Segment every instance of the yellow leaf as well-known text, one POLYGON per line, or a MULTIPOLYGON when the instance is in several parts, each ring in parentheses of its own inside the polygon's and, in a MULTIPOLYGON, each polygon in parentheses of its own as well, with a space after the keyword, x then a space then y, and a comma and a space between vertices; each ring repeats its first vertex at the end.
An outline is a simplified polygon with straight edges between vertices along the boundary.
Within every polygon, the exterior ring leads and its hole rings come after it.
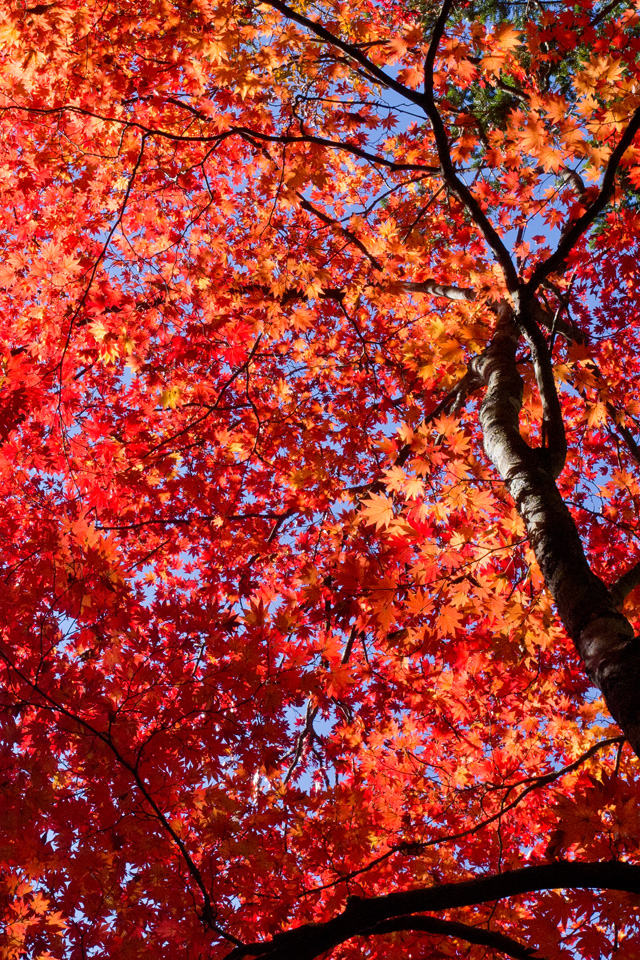
POLYGON ((163 407, 172 409, 176 407, 181 394, 181 389, 177 386, 172 386, 162 391, 160 395, 160 400, 163 407))
POLYGON ((504 51, 509 51, 518 47, 521 41, 520 39, 521 35, 520 31, 507 23, 503 23, 498 26, 494 32, 489 44, 492 50, 498 48, 504 51))
POLYGON ((383 482, 389 491, 400 492, 403 490, 407 477, 405 472, 401 467, 395 466, 391 466, 386 472, 383 478, 383 482))
POLYGON ((393 519, 393 508, 391 500, 383 494, 372 494, 365 500, 363 500, 361 507, 361 512, 366 524, 374 526, 376 530, 385 529, 393 519))
POLYGON ((437 629, 440 636, 445 637, 455 633, 462 620, 462 615, 452 605, 445 605, 439 612, 437 620, 437 629))
POLYGON ((419 497, 424 494, 424 486, 421 480, 414 478, 407 478, 407 479, 404 485, 404 492, 407 499, 411 500, 419 497))
POLYGON ((404 68, 398 72, 398 79, 399 81, 412 89, 416 89, 420 87, 424 81, 424 69, 420 66, 411 66, 407 68, 404 68))
POLYGON ((391 55, 388 62, 393 63, 405 55, 408 48, 404 38, 400 36, 396 36, 386 42, 385 51, 391 55))
POLYGON ((587 421, 590 428, 606 422, 607 418, 607 414, 606 405, 598 400, 595 404, 587 406, 587 421))

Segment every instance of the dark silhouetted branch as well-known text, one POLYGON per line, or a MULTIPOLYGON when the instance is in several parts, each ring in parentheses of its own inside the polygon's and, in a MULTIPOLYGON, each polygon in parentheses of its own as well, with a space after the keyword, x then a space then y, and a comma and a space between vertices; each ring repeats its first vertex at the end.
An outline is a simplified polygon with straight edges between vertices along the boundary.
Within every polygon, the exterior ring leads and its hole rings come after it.
POLYGON ((612 153, 607 165, 600 190, 596 198, 583 214, 563 233, 555 251, 536 267, 526 286, 527 292, 531 295, 549 275, 560 270, 570 252, 608 204, 613 194, 616 174, 621 160, 640 128, 640 106, 634 112, 620 140, 612 153))
POLYGON ((517 960, 535 960, 542 957, 534 948, 527 947, 510 937, 497 931, 489 930, 476 926, 422 915, 397 918, 381 922, 362 934, 364 936, 378 935, 383 933, 399 931, 420 931, 430 934, 451 937, 471 943, 489 947, 517 960))
POLYGON ((618 861, 585 862, 557 861, 546 864, 529 866, 495 875, 395 892, 372 898, 350 897, 343 912, 329 921, 306 924, 274 936, 271 940, 243 945, 231 951, 226 960, 242 960, 246 957, 264 957, 270 960, 312 960, 356 936, 373 935, 376 925, 380 932, 385 932, 383 923, 408 917, 414 922, 413 914, 448 910, 498 901, 505 898, 536 893, 548 890, 569 888, 614 890, 640 894, 640 866, 618 861))

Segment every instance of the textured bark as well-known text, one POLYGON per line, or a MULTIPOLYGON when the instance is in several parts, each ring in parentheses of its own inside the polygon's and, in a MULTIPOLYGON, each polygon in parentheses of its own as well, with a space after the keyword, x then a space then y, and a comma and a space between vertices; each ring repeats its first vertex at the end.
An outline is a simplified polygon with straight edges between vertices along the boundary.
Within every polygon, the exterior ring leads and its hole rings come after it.
POLYGON ((640 646, 627 619, 616 609, 620 599, 590 570, 576 526, 555 484, 567 453, 561 414, 549 353, 538 323, 544 313, 536 298, 536 290, 554 273, 563 271, 568 256, 612 198, 618 166, 640 128, 640 106, 635 110, 610 157, 597 196, 578 219, 564 227, 555 252, 540 262, 523 285, 510 255, 475 195, 457 176, 446 131, 434 94, 433 75, 436 55, 454 0, 445 0, 434 27, 425 63, 425 81, 422 105, 431 123, 443 178, 452 193, 458 197, 495 256, 518 311, 517 324, 507 304, 502 304, 496 334, 488 349, 470 366, 473 373, 486 383, 488 390, 480 412, 485 448, 503 478, 524 521, 540 567, 566 629, 583 660, 589 678, 602 691, 609 710, 640 757, 640 646), (522 401, 522 386, 515 362, 515 352, 520 329, 528 338, 543 408, 546 446, 532 450, 519 433, 519 417, 522 401))
POLYGON ((433 280, 425 280, 420 282, 408 281, 399 281, 394 285, 399 291, 416 292, 420 292, 435 296, 444 298, 455 301, 460 301, 473 302, 477 298, 474 289, 440 284, 433 280))
POLYGON ((610 593, 613 601, 617 608, 621 608, 626 598, 630 592, 640 585, 640 562, 638 562, 622 575, 614 585, 610 589, 610 593))
MULTIPOLYGON (((616 607, 616 598, 590 568, 574 521, 556 486, 558 455, 552 450, 531 448, 520 435, 519 416, 522 403, 522 383, 515 360, 520 327, 516 323, 511 309, 503 303, 494 337, 488 349, 474 363, 474 371, 485 382, 487 389, 480 416, 486 452, 500 473, 524 522, 541 571, 554 598, 559 615, 583 661, 590 680, 602 691, 609 710, 636 752, 640 756, 640 645, 629 622, 616 607)), ((548 372, 542 371, 544 387, 550 394, 548 372)), ((523 315, 521 327, 525 329, 530 321, 523 315)))

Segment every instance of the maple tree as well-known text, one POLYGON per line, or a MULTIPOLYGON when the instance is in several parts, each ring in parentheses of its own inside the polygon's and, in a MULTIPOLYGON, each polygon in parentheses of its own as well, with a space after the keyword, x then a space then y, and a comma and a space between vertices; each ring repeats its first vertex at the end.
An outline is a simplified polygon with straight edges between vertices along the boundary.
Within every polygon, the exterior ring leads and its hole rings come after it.
POLYGON ((635 636, 640 615, 640 407, 634 383, 640 372, 640 14, 636 3, 342 0, 149 0, 100 6, 56 0, 0 7, 1 607, 0 958, 241 958, 393 957, 635 958, 639 951, 640 656, 635 636))

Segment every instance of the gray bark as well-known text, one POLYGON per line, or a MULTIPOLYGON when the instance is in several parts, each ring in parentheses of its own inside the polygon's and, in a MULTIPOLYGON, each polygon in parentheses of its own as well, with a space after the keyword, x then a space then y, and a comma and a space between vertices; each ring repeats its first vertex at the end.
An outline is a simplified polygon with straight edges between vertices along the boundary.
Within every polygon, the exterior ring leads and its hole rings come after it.
MULTIPOLYGON (((522 381, 516 365, 516 350, 520 329, 530 327, 526 305, 520 308, 517 325, 512 309, 502 304, 495 335, 489 347, 473 364, 474 371, 484 382, 487 388, 480 414, 485 450, 501 475, 525 524, 534 553, 563 623, 585 665, 589 678, 602 692, 609 709, 636 753, 640 756, 640 644, 629 622, 617 608, 619 600, 593 572, 586 557, 575 523, 555 483, 562 452, 557 445, 533 450, 520 434, 519 415, 522 403, 522 381)), ((538 356, 537 360, 545 368, 538 374, 538 382, 547 394, 546 408, 556 415, 550 387, 548 358, 538 356)), ((555 426, 556 444, 563 445, 555 426)))

